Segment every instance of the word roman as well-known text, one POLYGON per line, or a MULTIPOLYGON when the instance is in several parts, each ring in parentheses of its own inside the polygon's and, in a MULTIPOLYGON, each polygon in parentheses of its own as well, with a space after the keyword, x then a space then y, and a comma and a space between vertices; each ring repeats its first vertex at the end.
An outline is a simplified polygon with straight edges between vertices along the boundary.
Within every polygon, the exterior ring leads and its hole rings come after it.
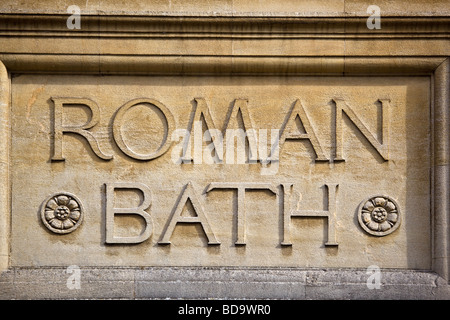
MULTIPOLYGON (((336 237, 336 195, 338 188, 338 184, 326 184, 328 206, 327 210, 299 210, 301 194, 295 190, 294 185, 290 183, 285 183, 278 185, 262 182, 211 182, 206 189, 205 194, 217 189, 235 190, 237 194, 236 234, 235 245, 246 245, 246 231, 248 227, 246 222, 245 195, 247 190, 268 190, 276 196, 282 205, 283 229, 283 235, 282 246, 292 246, 290 234, 291 226, 291 219, 295 217, 321 217, 327 219, 327 240, 324 246, 337 246, 336 237)), ((145 211, 151 206, 151 191, 147 185, 140 183, 117 182, 119 183, 105 183, 106 213, 106 244, 131 244, 140 243, 148 239, 153 233, 152 215, 145 211), (134 215, 140 216, 145 221, 143 230, 139 236, 119 237, 114 235, 114 217, 121 214, 134 215), (137 207, 131 208, 114 208, 115 191, 126 189, 138 190, 143 196, 141 204, 137 207)), ((169 245, 171 236, 178 224, 200 224, 208 241, 208 245, 220 245, 203 204, 191 182, 185 185, 178 198, 158 242, 161 245, 169 245), (182 216, 182 211, 189 200, 196 216, 182 216)))
MULTIPOLYGON (((295 100, 279 130, 271 129, 270 149, 267 153, 268 139, 267 129, 261 129, 257 131, 254 127, 247 99, 235 99, 227 116, 222 130, 217 129, 216 123, 213 118, 206 100, 202 98, 196 98, 187 129, 176 129, 175 119, 169 108, 157 100, 146 98, 142 98, 129 101, 119 108, 111 120, 112 126, 112 139, 121 152, 133 159, 147 161, 160 157, 168 151, 174 141, 184 137, 177 147, 172 150, 172 161, 177 164, 184 163, 202 163, 207 153, 212 160, 205 163, 223 163, 223 151, 225 142, 227 155, 225 159, 226 163, 234 163, 234 155, 228 156, 234 148, 235 136, 242 147, 238 155, 248 155, 248 163, 257 162, 264 164, 277 162, 279 153, 287 140, 299 140, 309 142, 315 154, 314 161, 344 161, 343 113, 361 133, 383 160, 387 161, 389 156, 389 128, 390 108, 389 99, 378 99, 381 106, 381 135, 377 138, 367 127, 353 109, 342 99, 336 98, 332 100, 334 107, 334 153, 327 158, 322 144, 318 138, 313 124, 300 100, 295 100), (130 147, 124 140, 122 129, 125 119, 125 115, 129 110, 138 105, 143 105, 155 110, 159 110, 161 114, 160 120, 164 127, 164 136, 157 150, 150 150, 145 154, 140 153, 130 147), (228 128, 231 122, 236 122, 240 114, 244 129, 233 130, 228 128), (210 142, 205 153, 201 151, 202 142, 210 142), (304 130, 300 133, 297 126, 298 120, 304 130), (202 119, 206 125, 207 129, 203 135, 202 119), (194 148, 193 156, 190 152, 193 144, 194 148), (245 152, 246 140, 249 148, 245 152), (214 159, 211 155, 214 150, 214 159)), ((114 155, 105 153, 103 144, 105 140, 90 131, 100 122, 100 109, 95 101, 85 98, 74 98, 52 97, 54 113, 52 161, 65 161, 63 136, 68 133, 77 134, 85 139, 93 153, 99 158, 105 160, 113 159, 114 155), (90 109, 91 117, 84 125, 76 125, 64 124, 64 106, 81 105, 90 109)))

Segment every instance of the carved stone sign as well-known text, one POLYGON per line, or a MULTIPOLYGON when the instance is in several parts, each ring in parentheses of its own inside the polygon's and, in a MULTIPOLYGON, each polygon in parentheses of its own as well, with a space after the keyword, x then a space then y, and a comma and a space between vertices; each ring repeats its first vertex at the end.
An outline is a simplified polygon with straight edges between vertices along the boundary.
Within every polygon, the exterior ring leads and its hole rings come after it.
POLYGON ((421 76, 401 77, 288 77, 266 76, 219 77, 55 75, 16 74, 11 81, 11 171, 12 199, 11 266, 49 266, 70 264, 89 266, 278 266, 327 267, 363 267, 381 265, 386 268, 431 269, 430 185, 431 175, 430 78, 421 76))

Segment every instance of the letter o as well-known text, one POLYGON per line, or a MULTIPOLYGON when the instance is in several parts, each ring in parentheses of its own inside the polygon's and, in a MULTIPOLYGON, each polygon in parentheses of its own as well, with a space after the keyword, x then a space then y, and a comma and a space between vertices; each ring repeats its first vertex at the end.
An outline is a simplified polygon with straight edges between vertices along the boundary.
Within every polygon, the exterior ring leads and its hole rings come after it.
POLYGON ((164 154, 169 148, 172 142, 169 138, 174 127, 174 117, 168 108, 158 101, 153 99, 139 98, 130 101, 120 107, 115 116, 113 122, 113 137, 120 150, 130 157, 139 160, 149 160, 154 159, 164 154), (153 106, 160 110, 163 115, 165 120, 166 130, 162 143, 156 151, 148 154, 143 154, 137 153, 128 147, 122 137, 121 129, 123 122, 123 117, 128 110, 138 104, 145 104, 153 106))

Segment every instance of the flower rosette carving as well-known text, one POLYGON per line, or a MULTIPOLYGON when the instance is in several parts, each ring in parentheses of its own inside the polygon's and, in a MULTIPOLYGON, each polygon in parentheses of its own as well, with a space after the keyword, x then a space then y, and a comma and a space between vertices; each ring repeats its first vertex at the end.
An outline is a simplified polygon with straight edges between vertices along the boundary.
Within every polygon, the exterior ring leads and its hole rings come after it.
POLYGON ((60 234, 67 234, 77 229, 82 222, 83 218, 83 208, 81 202, 75 195, 68 193, 59 193, 51 196, 44 202, 41 214, 41 219, 44 225, 52 232, 60 234))
POLYGON ((387 196, 380 196, 372 196, 361 203, 358 212, 358 220, 361 227, 369 234, 377 236, 385 236, 395 231, 400 226, 401 218, 399 207, 395 200, 387 196))

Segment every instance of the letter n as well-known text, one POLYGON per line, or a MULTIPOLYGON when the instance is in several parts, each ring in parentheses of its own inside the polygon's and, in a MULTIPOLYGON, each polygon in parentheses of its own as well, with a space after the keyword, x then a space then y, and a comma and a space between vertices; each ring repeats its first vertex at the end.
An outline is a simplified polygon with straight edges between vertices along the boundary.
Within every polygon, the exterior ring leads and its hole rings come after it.
POLYGON ((370 144, 385 161, 387 161, 389 156, 389 134, 390 126, 389 128, 390 108, 389 99, 381 99, 377 100, 381 103, 382 121, 381 141, 377 140, 373 134, 371 133, 349 105, 347 105, 343 99, 335 98, 333 100, 336 106, 335 115, 335 130, 336 150, 335 161, 345 161, 343 154, 343 139, 342 118, 342 114, 345 113, 349 119, 367 140, 370 144))

